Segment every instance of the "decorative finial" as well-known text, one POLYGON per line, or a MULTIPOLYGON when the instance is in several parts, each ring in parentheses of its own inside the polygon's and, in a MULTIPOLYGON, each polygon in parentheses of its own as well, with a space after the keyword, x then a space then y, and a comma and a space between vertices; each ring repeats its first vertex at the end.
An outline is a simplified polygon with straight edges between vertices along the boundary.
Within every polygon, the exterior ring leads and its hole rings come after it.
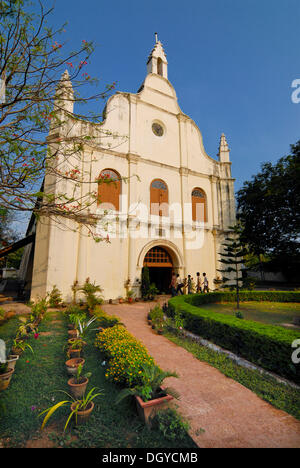
POLYGON ((155 41, 157 44, 158 40, 158 36, 156 31, 155 33, 155 41))

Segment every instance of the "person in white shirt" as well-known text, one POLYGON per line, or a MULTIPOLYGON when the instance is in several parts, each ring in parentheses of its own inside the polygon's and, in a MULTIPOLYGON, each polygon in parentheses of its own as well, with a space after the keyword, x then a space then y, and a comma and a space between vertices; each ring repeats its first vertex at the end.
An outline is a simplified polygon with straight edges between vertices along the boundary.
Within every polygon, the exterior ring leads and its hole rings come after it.
POLYGON ((208 281, 206 274, 207 273, 203 273, 203 290, 204 294, 206 291, 208 294, 209 290, 209 286, 208 281))
POLYGON ((182 288, 183 286, 183 282, 179 274, 177 274, 176 282, 177 286, 176 292, 178 296, 179 292, 182 296, 183 294, 182 288))

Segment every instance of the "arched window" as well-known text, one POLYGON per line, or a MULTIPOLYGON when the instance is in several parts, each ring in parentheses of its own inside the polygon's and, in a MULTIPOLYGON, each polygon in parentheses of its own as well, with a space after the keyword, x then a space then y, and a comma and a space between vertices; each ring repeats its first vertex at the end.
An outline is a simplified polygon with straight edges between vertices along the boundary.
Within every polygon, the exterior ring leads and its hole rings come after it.
POLYGON ((163 63, 161 58, 159 57, 157 60, 157 73, 162 76, 163 76, 163 63))
POLYGON ((148 251, 144 259, 144 263, 143 264, 144 266, 153 267, 173 267, 172 259, 167 251, 161 247, 154 247, 148 251))
POLYGON ((207 204, 206 195, 204 191, 202 189, 198 188, 194 188, 192 192, 192 217, 193 221, 196 221, 207 222, 207 204))
POLYGON ((168 188, 164 181, 156 179, 152 181, 150 188, 150 213, 155 215, 164 216, 168 216, 168 188))
MULTIPOLYGON (((111 169, 105 169, 101 171, 98 181, 99 181, 98 186, 98 205, 106 204, 112 205, 116 211, 119 211, 120 206, 119 205, 119 198, 121 194, 121 179, 119 174, 115 171, 111 169)), ((107 206, 112 210, 112 207, 107 206)), ((102 207, 105 208, 105 206, 102 207)))

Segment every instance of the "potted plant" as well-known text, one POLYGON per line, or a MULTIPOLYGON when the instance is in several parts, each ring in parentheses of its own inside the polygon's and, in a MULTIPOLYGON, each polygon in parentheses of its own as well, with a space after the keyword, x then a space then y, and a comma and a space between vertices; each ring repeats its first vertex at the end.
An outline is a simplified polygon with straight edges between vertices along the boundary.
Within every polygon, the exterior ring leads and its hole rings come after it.
POLYGON ((28 338, 30 333, 32 332, 36 333, 37 331, 36 325, 32 322, 28 322, 26 318, 24 317, 19 317, 19 320, 21 323, 17 330, 16 337, 17 339, 21 339, 23 340, 28 338))
POLYGON ((94 321, 98 319, 97 318, 96 316, 92 316, 88 321, 78 321, 79 337, 84 338, 89 330, 89 328, 94 321))
POLYGON ((70 395, 66 392, 62 391, 61 392, 66 394, 72 400, 64 400, 57 403, 56 404, 40 413, 39 416, 47 412, 42 424, 41 429, 43 429, 52 415, 53 415, 56 410, 67 405, 70 405, 70 410, 71 410, 64 427, 64 432, 73 416, 75 416, 75 424, 77 425, 85 423, 88 418, 93 410, 94 406, 93 399, 103 394, 102 392, 94 393, 96 386, 90 390, 86 396, 83 396, 81 400, 77 400, 70 395))
POLYGON ((33 350, 31 346, 23 340, 21 339, 17 339, 17 338, 13 340, 12 353, 19 356, 24 352, 26 348, 29 348, 32 352, 33 354, 33 350))
POLYGON ((27 304, 31 309, 31 319, 36 327, 37 326, 38 326, 47 311, 47 298, 43 298, 36 301, 37 302, 31 301, 27 304))
POLYGON ((102 291, 103 291, 100 285, 96 285, 96 284, 91 282, 89 278, 87 278, 83 286, 79 288, 79 292, 80 291, 85 295, 87 306, 90 314, 91 313, 92 313, 96 305, 101 304, 103 303, 103 299, 101 295, 102 291))
POLYGON ((12 369, 16 369, 15 368, 16 363, 19 358, 19 355, 11 354, 9 354, 7 358, 8 367, 12 369))
POLYGON ((162 385, 164 380, 169 377, 179 378, 177 372, 163 371, 155 364, 143 365, 143 372, 141 380, 141 384, 133 388, 127 388, 121 391, 117 398, 116 403, 118 403, 128 396, 134 396, 136 401, 137 411, 140 417, 147 425, 151 426, 151 420, 159 409, 160 410, 168 403, 175 398, 179 400, 179 395, 175 390, 170 387, 163 387, 162 385))
POLYGON ((71 378, 68 381, 68 385, 73 396, 78 400, 82 398, 84 396, 88 382, 89 382, 89 378, 92 374, 90 372, 84 375, 82 375, 82 364, 79 364, 77 368, 76 374, 71 378))
POLYGON ((73 339, 68 341, 69 348, 68 349, 67 353, 70 359, 71 358, 77 358, 81 357, 81 353, 84 345, 83 339, 82 341, 80 338, 75 338, 73 339))
POLYGON ((128 303, 133 303, 134 300, 133 295, 134 295, 134 291, 132 290, 128 290, 127 293, 127 299, 128 303))
POLYGON ((79 332, 78 330, 74 328, 75 329, 68 330, 68 336, 71 338, 75 338, 79 336, 79 332))
POLYGON ((83 366, 85 362, 86 361, 82 358, 74 358, 67 360, 65 363, 67 372, 69 375, 73 375, 76 374, 78 366, 81 364, 83 366))
POLYGON ((72 329, 74 329, 78 328, 78 322, 86 320, 87 316, 78 306, 72 306, 71 308, 67 309, 67 311, 70 310, 72 311, 68 313, 68 318, 72 327, 72 329))
POLYGON ((152 301, 156 298, 155 297, 158 293, 159 292, 154 283, 152 283, 149 288, 148 293, 148 300, 152 301))
POLYGON ((122 304, 124 301, 125 300, 121 297, 118 298, 120 304, 122 304))
POLYGON ((6 389, 9 385, 14 369, 8 367, 8 362, 3 362, 5 363, 0 363, 0 391, 2 391, 6 389))
POLYGON ((152 324, 152 328, 156 329, 159 334, 162 334, 163 330, 164 320, 164 315, 163 311, 159 306, 155 306, 151 311, 149 315, 150 315, 151 322, 152 324))

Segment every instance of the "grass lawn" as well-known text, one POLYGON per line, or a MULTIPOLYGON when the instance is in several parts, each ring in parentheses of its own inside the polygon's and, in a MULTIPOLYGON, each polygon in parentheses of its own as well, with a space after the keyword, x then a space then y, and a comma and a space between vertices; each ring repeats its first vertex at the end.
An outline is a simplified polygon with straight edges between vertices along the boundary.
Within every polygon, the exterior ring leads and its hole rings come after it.
MULTIPOLYGON (((39 327, 40 337, 36 340, 32 337, 29 341, 34 350, 34 355, 27 349, 18 361, 8 389, 0 393, 0 444, 9 447, 46 447, 50 446, 71 447, 122 448, 128 447, 137 448, 160 448, 177 447, 194 448, 195 444, 187 434, 184 440, 167 440, 158 430, 150 430, 138 419, 133 402, 124 400, 120 405, 116 406, 114 402, 119 390, 116 386, 106 381, 104 374, 104 369, 101 365, 102 359, 99 350, 93 346, 95 331, 91 331, 86 340, 88 344, 85 348, 84 353, 85 363, 84 368, 85 372, 92 372, 88 388, 97 387, 104 390, 104 396, 94 400, 95 408, 87 424, 77 428, 71 423, 70 429, 63 433, 64 424, 69 413, 67 408, 61 409, 51 418, 43 433, 40 429, 43 417, 37 417, 40 412, 61 400, 67 399, 64 394, 57 392, 58 389, 68 391, 67 381, 69 377, 65 369, 66 357, 64 347, 67 341, 67 323, 61 312, 48 312, 39 327)), ((0 327, 0 337, 6 341, 9 346, 15 335, 18 323, 15 317, 0 327)))
POLYGON ((257 371, 244 368, 238 365, 228 358, 227 356, 207 348, 186 338, 178 336, 170 332, 165 332, 164 335, 175 344, 184 348, 199 360, 206 362, 217 369, 228 377, 238 382, 255 393, 261 398, 279 409, 283 410, 300 420, 300 394, 299 389, 295 389, 278 382, 271 377, 261 374, 257 371))
MULTIPOLYGON (((292 324, 294 316, 300 316, 300 303, 264 302, 255 302, 249 301, 249 302, 240 302, 240 310, 246 320, 251 320, 268 324, 276 325, 287 324, 292 324)), ((210 304, 206 304, 200 305, 201 309, 210 310, 214 312, 229 315, 234 315, 237 310, 236 303, 214 303, 210 304)))

